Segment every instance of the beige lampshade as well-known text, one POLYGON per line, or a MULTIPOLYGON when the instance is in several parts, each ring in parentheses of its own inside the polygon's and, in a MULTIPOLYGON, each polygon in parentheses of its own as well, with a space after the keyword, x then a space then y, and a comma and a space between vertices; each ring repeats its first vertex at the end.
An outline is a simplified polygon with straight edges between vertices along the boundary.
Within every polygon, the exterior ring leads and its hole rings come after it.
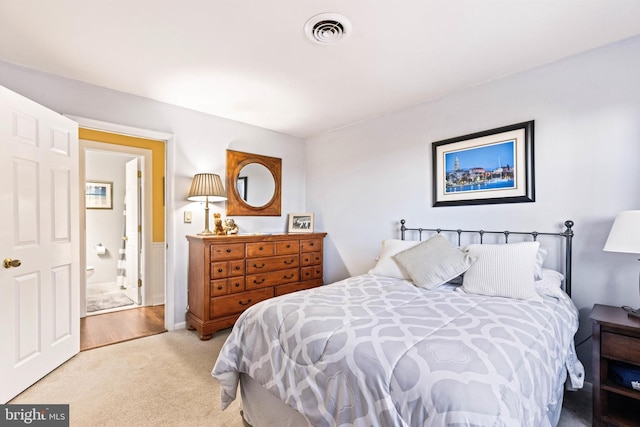
POLYGON ((620 211, 615 219, 609 235, 603 250, 605 251, 640 254, 640 210, 620 211))
POLYGON ((191 201, 207 202, 218 202, 227 200, 226 193, 221 181, 220 176, 216 174, 204 173, 194 175, 194 177, 187 197, 187 199, 191 201))

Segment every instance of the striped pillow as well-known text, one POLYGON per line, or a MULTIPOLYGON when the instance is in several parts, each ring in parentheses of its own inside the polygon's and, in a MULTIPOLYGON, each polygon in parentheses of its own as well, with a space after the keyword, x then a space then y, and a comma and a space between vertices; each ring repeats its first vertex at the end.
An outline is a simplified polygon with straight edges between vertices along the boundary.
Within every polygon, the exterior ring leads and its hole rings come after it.
POLYGON ((506 244, 472 244, 467 246, 466 250, 470 257, 477 259, 465 273, 461 290, 471 294, 478 294, 527 300, 541 302, 542 300, 536 290, 534 280, 534 271, 540 242, 521 242, 506 244))

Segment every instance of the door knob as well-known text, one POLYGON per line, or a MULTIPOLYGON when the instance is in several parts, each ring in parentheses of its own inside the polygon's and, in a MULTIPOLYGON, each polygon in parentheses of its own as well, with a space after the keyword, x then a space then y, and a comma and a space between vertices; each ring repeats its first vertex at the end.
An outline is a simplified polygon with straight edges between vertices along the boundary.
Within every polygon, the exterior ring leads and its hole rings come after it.
POLYGON ((21 265, 21 261, 17 259, 15 260, 9 259, 11 258, 5 258, 3 262, 3 266, 7 269, 13 267, 18 267, 21 265))

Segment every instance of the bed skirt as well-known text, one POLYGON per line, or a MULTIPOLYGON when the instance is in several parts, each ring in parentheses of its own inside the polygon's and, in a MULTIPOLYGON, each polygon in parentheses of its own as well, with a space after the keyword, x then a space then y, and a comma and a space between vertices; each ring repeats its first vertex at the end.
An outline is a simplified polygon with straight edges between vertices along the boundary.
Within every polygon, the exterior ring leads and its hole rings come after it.
MULTIPOLYGON (((245 423, 250 427, 271 426, 294 427, 312 426, 302 415, 278 399, 261 386, 259 383, 246 374, 240 374, 240 387, 242 402, 242 412, 245 423)), ((561 386, 557 389, 555 402, 549 404, 547 413, 551 426, 557 426, 561 414, 564 392, 564 386, 561 382, 561 386)))
POLYGON ((258 383, 246 374, 240 374, 240 387, 242 402, 242 409, 244 421, 250 425, 256 427, 267 426, 300 427, 311 426, 304 416, 299 413, 271 394, 258 383))

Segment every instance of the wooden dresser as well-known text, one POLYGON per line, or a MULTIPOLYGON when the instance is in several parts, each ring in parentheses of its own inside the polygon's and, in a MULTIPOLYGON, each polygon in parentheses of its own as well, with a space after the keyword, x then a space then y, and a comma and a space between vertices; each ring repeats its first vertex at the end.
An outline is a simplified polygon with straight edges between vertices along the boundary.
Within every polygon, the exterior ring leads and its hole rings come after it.
POLYGON ((189 264, 187 328, 191 330, 197 330, 202 340, 208 340, 219 330, 231 327, 242 312, 249 307, 261 301, 288 293, 323 285, 323 243, 326 233, 299 233, 295 234, 208 236, 187 236, 189 243, 189 264))

